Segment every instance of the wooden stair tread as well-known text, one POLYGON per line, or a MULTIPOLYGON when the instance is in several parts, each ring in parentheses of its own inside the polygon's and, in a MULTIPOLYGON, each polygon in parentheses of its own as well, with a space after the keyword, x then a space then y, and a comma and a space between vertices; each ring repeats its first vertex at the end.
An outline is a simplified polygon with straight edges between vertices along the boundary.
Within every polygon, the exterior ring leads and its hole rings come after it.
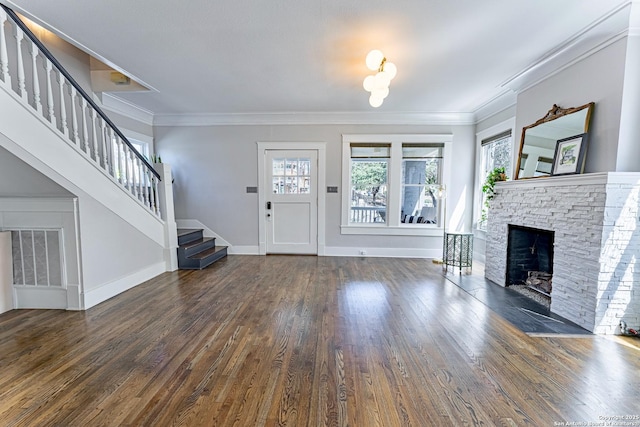
POLYGON ((201 231, 201 229, 177 229, 177 236, 179 237, 194 233, 201 231))
POLYGON ((227 249, 226 248, 228 247, 225 246, 214 246, 214 247, 192 255, 187 258, 191 259, 195 259, 197 260, 206 258, 209 256, 227 249))

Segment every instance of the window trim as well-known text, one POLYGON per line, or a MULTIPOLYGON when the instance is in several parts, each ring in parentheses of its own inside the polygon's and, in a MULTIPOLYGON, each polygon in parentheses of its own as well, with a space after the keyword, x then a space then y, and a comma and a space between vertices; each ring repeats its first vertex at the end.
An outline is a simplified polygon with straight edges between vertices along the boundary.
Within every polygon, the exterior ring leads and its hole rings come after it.
MULTIPOLYGON (((449 170, 451 170, 453 134, 342 134, 342 181, 341 234, 374 235, 419 236, 443 236, 443 227, 430 224, 404 224, 400 222, 401 189, 402 183, 401 175, 403 157, 402 150, 402 144, 418 143, 443 143, 442 184, 449 189, 449 170), (351 151, 349 146, 353 143, 385 143, 391 145, 391 150, 388 168, 388 181, 387 222, 378 224, 349 224, 349 218, 350 200, 349 200, 351 184, 350 179, 350 173, 351 151)), ((449 203, 447 198, 444 203, 449 203)))
MULTIPOLYGON (((516 118, 512 117, 486 129, 476 133, 476 153, 475 176, 475 190, 473 196, 474 199, 473 204, 473 228, 477 234, 483 235, 487 232, 480 228, 479 225, 482 212, 482 187, 485 179, 480 176, 482 163, 482 153, 483 141, 491 142, 494 137, 510 131, 512 142, 512 155, 511 159, 512 163, 512 175, 517 174, 515 170, 515 163, 518 151, 515 147, 519 147, 520 141, 516 141, 516 134, 515 130, 516 124, 516 118)), ((508 178, 513 180, 513 175, 508 178)))

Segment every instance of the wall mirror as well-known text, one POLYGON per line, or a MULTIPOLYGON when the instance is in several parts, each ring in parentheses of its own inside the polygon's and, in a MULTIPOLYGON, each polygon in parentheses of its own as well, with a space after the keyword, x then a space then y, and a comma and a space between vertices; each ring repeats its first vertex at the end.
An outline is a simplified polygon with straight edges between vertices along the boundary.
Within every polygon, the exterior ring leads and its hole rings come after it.
POLYGON ((554 104, 544 117, 534 123, 523 128, 516 172, 516 179, 520 179, 549 176, 551 173, 556 145, 558 140, 569 137, 589 131, 590 121, 594 106, 594 102, 578 107, 564 109, 554 104))

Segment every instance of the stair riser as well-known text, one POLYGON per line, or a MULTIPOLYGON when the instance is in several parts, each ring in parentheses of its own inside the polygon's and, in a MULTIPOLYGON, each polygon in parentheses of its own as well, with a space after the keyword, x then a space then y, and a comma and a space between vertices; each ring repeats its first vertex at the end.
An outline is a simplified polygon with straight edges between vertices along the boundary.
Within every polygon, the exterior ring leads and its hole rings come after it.
POLYGON ((202 230, 183 235, 178 237, 178 246, 183 245, 202 238, 203 234, 202 230))
POLYGON ((179 260, 179 269, 202 269, 210 265, 216 261, 228 255, 225 247, 224 249, 211 255, 211 256, 201 259, 196 259, 188 258, 179 260))

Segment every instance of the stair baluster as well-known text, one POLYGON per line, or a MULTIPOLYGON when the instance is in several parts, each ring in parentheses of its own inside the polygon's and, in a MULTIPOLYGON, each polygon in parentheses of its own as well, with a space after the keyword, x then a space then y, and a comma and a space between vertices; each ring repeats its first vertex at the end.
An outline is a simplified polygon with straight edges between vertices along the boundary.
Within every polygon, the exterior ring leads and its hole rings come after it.
POLYGON ((152 206, 150 205, 149 194, 149 183, 147 178, 147 173, 141 168, 142 179, 144 191, 144 202, 145 206, 152 206))
POLYGON ((82 148, 85 154, 87 154, 90 158, 90 147, 88 126, 87 119, 87 101, 83 98, 81 98, 81 108, 82 128, 82 132, 83 144, 82 148))
POLYGON ((60 99, 59 98, 60 106, 60 117, 61 121, 60 128, 61 132, 67 137, 69 136, 67 120, 67 115, 64 89, 65 83, 65 76, 58 72, 59 93, 60 99))
POLYGON ((23 58, 22 49, 22 42, 24 38, 24 33, 18 26, 16 29, 17 57, 18 72, 17 76, 18 80, 18 93, 22 98, 24 100, 28 102, 27 97, 25 75, 23 58))
POLYGON ((158 182, 156 178, 153 174, 149 173, 149 174, 151 181, 151 206, 152 211, 156 213, 156 215, 160 216, 160 212, 157 199, 158 195, 158 182))
POLYGON ((46 78, 47 100, 47 104, 48 118, 49 122, 55 126, 57 126, 56 121, 55 110, 55 106, 53 96, 53 86, 51 82, 52 76, 53 65, 47 58, 46 63, 46 78))
POLYGON ((77 90, 71 85, 71 106, 72 122, 73 140, 76 145, 81 148, 79 137, 78 121, 77 112, 77 104, 78 100, 77 95, 77 90))
POLYGON ((31 47, 32 69, 33 98, 34 106, 33 106, 40 114, 42 111, 41 96, 40 91, 39 76, 38 72, 37 61, 38 51, 36 46, 32 44, 31 47))
POLYGON ((3 8, 0 12, 0 78, 6 86, 10 86, 10 78, 9 71, 8 54, 6 42, 5 29, 5 24, 7 21, 7 15, 3 8))
POLYGON ((99 166, 100 162, 100 157, 98 149, 98 141, 97 122, 96 124, 97 118, 97 112, 92 109, 91 112, 92 137, 93 155, 92 157, 99 166))
POLYGON ((108 139, 109 135, 105 126, 104 120, 98 119, 100 123, 100 139, 102 143, 101 145, 102 161, 102 168, 109 174, 109 143, 108 139))
POLYGON ((113 166, 117 168, 117 174, 116 178, 120 184, 124 184, 123 167, 123 160, 122 156, 123 152, 123 144, 121 139, 117 136, 116 141, 115 150, 114 148, 116 158, 115 159, 115 166, 113 166))

